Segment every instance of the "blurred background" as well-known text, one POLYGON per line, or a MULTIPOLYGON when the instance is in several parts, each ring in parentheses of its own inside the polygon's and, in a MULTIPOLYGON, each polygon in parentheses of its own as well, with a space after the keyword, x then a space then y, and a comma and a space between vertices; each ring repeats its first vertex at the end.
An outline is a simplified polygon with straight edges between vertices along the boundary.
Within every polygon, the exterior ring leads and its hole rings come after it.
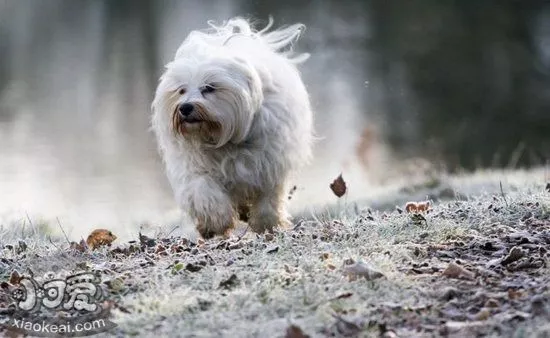
POLYGON ((550 2, 541 0, 517 1, 360 0, 264 1, 240 0, 77 0, 0 0, 0 215, 59 218, 66 227, 75 228, 78 234, 99 226, 116 226, 131 229, 144 222, 157 222, 177 212, 149 127, 150 105, 159 75, 189 31, 206 27, 207 20, 223 21, 237 14, 265 21, 271 14, 278 26, 302 21, 308 28, 296 48, 313 55, 301 68, 315 111, 315 126, 318 137, 314 162, 294 179, 298 189, 293 208, 335 200, 327 185, 342 172, 354 197, 427 172, 542 166, 550 159, 550 2))

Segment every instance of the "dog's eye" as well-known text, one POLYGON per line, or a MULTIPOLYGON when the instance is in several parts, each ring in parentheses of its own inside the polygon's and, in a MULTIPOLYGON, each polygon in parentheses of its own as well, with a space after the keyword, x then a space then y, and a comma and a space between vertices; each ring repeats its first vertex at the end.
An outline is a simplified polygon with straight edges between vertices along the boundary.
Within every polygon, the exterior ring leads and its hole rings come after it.
POLYGON ((207 85, 203 87, 201 91, 202 94, 211 93, 215 91, 215 87, 211 85, 207 85))
POLYGON ((179 94, 181 95, 185 94, 186 91, 185 88, 180 88, 178 91, 179 94))

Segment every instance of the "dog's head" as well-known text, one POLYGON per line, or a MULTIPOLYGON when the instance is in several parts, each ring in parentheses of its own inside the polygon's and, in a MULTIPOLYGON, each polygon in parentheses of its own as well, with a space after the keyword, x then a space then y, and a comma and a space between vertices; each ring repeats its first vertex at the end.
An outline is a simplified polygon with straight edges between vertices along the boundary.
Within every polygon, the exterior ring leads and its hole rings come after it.
POLYGON ((176 59, 168 65, 166 71, 161 78, 153 105, 156 114, 164 114, 156 118, 164 120, 174 136, 193 139, 216 147, 220 147, 229 142, 237 144, 245 140, 250 130, 255 113, 260 109, 263 98, 261 81, 254 67, 242 58, 224 55, 194 55, 190 53, 176 59))

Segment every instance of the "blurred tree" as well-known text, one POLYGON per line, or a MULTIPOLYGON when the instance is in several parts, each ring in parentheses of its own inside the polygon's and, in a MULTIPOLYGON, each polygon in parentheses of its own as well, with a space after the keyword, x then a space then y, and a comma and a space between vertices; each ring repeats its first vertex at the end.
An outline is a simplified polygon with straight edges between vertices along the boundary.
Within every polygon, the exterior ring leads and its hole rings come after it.
POLYGON ((400 104, 401 96, 387 95, 385 109, 388 115, 388 137, 391 143, 399 148, 406 143, 422 144, 423 149, 440 154, 452 168, 473 168, 479 165, 538 164, 550 155, 550 98, 541 94, 549 89, 548 73, 538 67, 534 30, 538 15, 547 2, 543 1, 455 1, 418 0, 414 1, 370 1, 373 30, 373 46, 376 56, 371 66, 391 87, 397 80, 405 83, 412 92, 413 100, 408 106, 400 104), (419 131, 418 140, 405 139, 408 122, 416 122, 419 131), (396 68, 404 70, 398 79, 392 77, 396 68))

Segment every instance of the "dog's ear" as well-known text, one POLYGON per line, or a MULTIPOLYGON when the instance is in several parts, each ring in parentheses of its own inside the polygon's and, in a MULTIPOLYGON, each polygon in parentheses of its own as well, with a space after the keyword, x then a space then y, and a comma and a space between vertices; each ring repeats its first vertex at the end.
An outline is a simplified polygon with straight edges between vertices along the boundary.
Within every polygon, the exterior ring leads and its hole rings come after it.
POLYGON ((248 92, 250 96, 252 107, 250 107, 254 110, 259 110, 263 102, 263 83, 262 78, 258 69, 245 59, 239 57, 235 57, 234 60, 239 66, 240 70, 240 73, 244 75, 248 88, 248 92))

